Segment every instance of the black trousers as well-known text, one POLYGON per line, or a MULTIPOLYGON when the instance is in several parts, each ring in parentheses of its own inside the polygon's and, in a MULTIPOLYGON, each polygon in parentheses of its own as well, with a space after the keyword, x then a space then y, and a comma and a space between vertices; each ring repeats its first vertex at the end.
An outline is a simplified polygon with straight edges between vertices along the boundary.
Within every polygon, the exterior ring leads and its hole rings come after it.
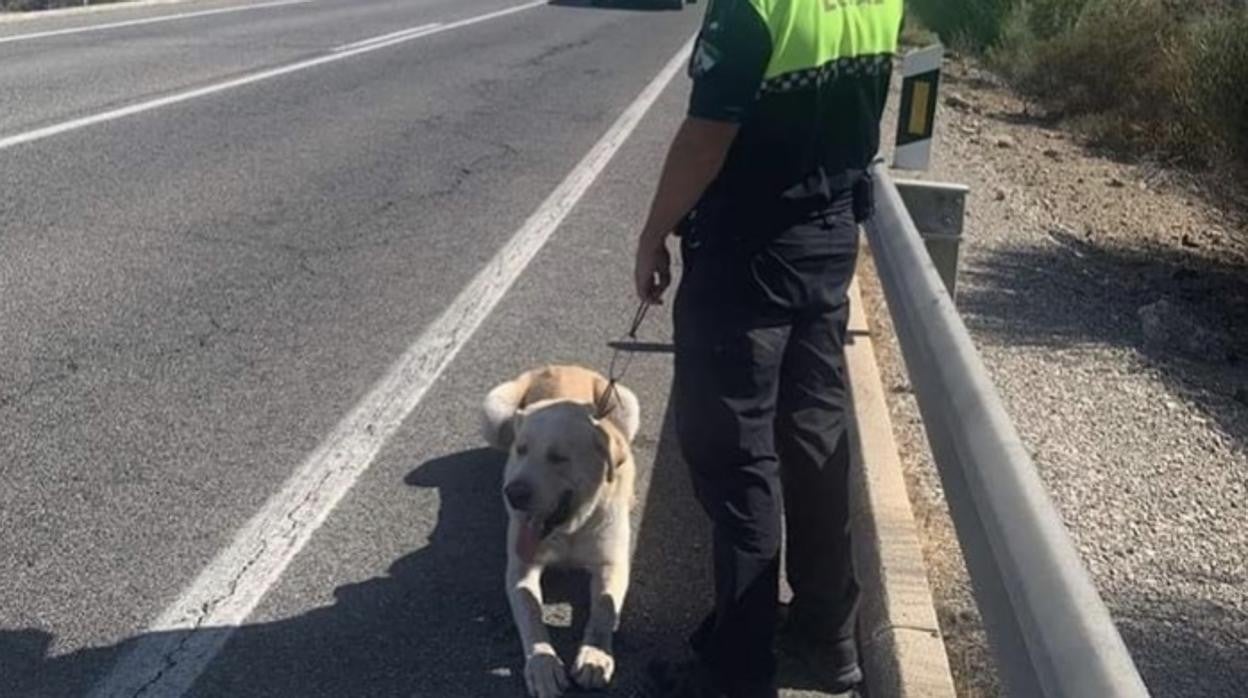
POLYGON ((676 356, 675 388, 677 432, 701 504, 713 522, 715 607, 691 639, 694 649, 722 692, 735 697, 774 696, 776 664, 773 651, 778 604, 781 538, 787 538, 786 574, 795 593, 789 614, 817 640, 833 642, 853 639, 858 590, 852 567, 848 521, 848 483, 847 390, 843 354, 848 315, 847 290, 856 262, 858 232, 848 196, 821 213, 752 227, 734 223, 700 228, 682 238, 685 269, 674 307, 676 356))

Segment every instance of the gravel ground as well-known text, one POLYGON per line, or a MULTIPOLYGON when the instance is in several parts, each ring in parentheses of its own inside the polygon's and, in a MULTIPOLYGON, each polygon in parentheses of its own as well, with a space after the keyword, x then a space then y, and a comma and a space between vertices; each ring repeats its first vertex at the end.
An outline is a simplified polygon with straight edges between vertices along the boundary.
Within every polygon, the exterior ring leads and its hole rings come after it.
MULTIPOLYGON (((945 73, 933 167, 923 178, 960 182, 972 187, 957 302, 1012 417, 1154 696, 1248 696, 1248 414, 1248 225, 1211 204, 1198 181, 1152 164, 1124 163, 1105 156, 1041 118, 984 71, 955 59, 945 73)), ((967 697, 1000 693, 953 532, 895 343, 885 337, 877 344, 921 528, 938 606, 960 692, 967 697)), ((866 301, 883 336, 891 331, 868 257, 864 269, 866 301)))

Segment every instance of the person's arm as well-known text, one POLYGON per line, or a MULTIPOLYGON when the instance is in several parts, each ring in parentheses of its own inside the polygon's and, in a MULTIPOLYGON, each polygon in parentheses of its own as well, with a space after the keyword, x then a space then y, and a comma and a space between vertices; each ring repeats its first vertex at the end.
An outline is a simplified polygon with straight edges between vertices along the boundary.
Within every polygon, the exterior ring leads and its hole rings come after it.
POLYGON ((669 149, 656 192, 637 249, 637 292, 642 299, 654 303, 661 303, 663 293, 670 283, 670 260, 666 248, 666 239, 678 223, 694 206, 720 171, 738 130, 737 124, 688 116, 679 129, 669 149))
POLYGON ((771 55, 770 33, 758 7, 750 0, 717 0, 711 4, 691 60, 689 71, 694 83, 687 117, 671 144, 649 214, 638 241, 634 278, 637 293, 645 301, 659 304, 670 281, 670 258, 665 241, 680 220, 693 209, 721 170, 738 130, 754 101, 771 55))

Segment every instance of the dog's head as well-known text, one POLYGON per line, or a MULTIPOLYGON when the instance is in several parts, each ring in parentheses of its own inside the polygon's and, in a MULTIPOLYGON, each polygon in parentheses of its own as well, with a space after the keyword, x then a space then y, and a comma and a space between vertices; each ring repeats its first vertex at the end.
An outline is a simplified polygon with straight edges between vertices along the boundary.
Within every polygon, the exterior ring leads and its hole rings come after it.
POLYGON ((595 417, 592 406, 570 401, 552 401, 532 405, 516 413, 511 424, 514 436, 504 478, 503 495, 508 509, 519 518, 522 530, 517 545, 522 556, 528 557, 538 544, 557 530, 575 531, 589 519, 627 457, 627 444, 614 425, 595 417))

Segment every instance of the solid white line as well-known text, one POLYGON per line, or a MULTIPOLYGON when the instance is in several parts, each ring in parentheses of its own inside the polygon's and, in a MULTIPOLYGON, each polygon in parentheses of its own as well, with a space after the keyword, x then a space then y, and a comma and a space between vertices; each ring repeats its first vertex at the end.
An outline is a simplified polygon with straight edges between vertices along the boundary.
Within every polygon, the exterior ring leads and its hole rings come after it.
POLYGON ((309 3, 314 0, 278 0, 271 2, 207 10, 131 20, 81 27, 77 27, 8 36, 0 36, 0 44, 19 42, 51 37, 113 29, 188 19, 206 16, 309 3))
POLYGON ((431 30, 442 26, 441 23, 432 23, 362 40, 352 43, 343 45, 332 49, 335 52, 345 51, 385 42, 392 40, 412 38, 423 35, 431 30))
POLYGON ((444 24, 419 34, 330 54, 259 72, 223 82, 151 100, 9 136, 0 139, 0 150, 40 140, 95 125, 115 120, 285 75, 382 49, 417 38, 431 35, 490 20, 548 4, 548 0, 535 0, 528 3, 444 24))
POLYGON ((235 630, 247 617, 398 429, 615 155, 690 55, 692 39, 667 64, 568 175, 431 325, 427 328, 280 489, 149 628, 90 695, 97 698, 140 695, 177 696, 188 690, 235 630))

